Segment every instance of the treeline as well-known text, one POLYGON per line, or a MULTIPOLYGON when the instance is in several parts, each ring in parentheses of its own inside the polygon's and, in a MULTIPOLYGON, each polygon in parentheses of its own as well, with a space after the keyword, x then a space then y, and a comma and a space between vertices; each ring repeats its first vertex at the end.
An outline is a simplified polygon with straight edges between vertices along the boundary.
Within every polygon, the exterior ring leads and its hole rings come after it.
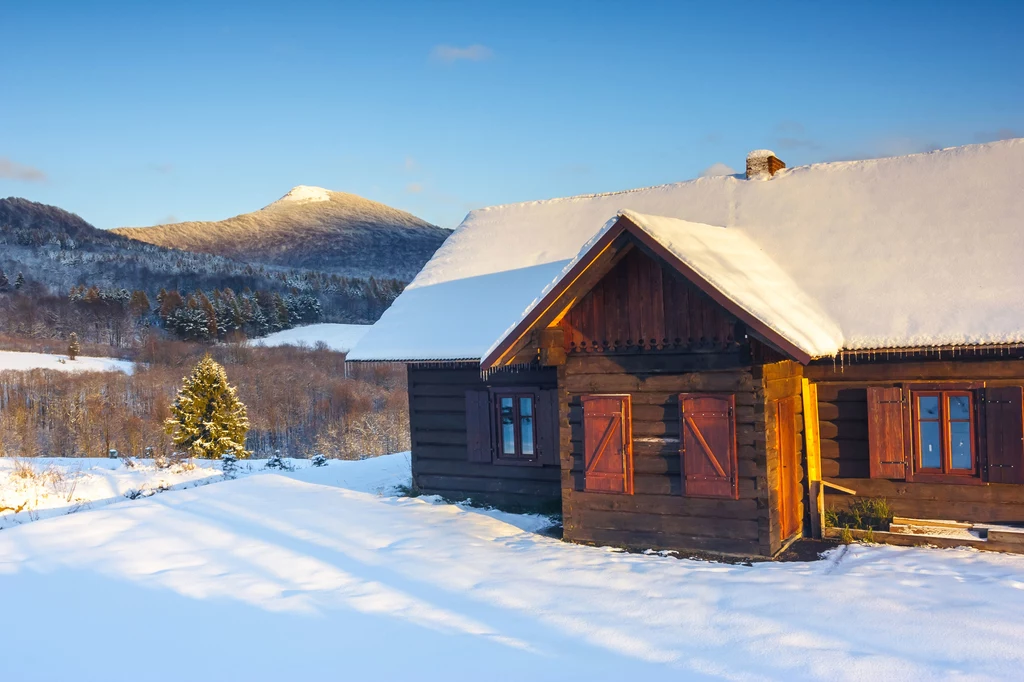
MULTIPOLYGON (((245 446, 259 458, 280 451, 283 455, 302 457, 318 453, 333 457, 350 458, 406 450, 409 446, 408 415, 404 367, 380 365, 361 370, 357 377, 346 377, 343 354, 324 349, 266 348, 226 345, 212 348, 215 359, 225 366, 230 383, 237 386, 239 398, 247 405, 251 426, 245 446)), ((169 457, 174 449, 162 426, 181 381, 205 351, 196 344, 149 339, 139 352, 140 363, 132 376, 119 373, 61 373, 52 371, 0 372, 0 456, 105 457, 111 448, 126 456, 152 455, 169 457)))
MULTIPOLYGON (((283 299, 315 299, 320 309, 319 320, 327 322, 373 323, 403 290, 405 282, 393 279, 359 278, 321 272, 242 263, 215 256, 177 251, 134 242, 90 228, 72 236, 63 231, 42 233, 26 228, 14 230, 0 223, 0 331, 35 338, 65 338, 72 330, 123 348, 143 341, 141 337, 130 338, 129 333, 162 326, 154 317, 125 319, 126 308, 116 300, 121 291, 143 292, 152 303, 161 289, 179 292, 187 306, 189 296, 200 290, 210 299, 215 291, 260 292, 283 299), (83 289, 108 297, 99 305, 82 306, 68 297, 68 291, 83 289)), ((195 323, 196 314, 186 322, 195 323)))
POLYGON ((86 342, 108 344, 117 348, 131 348, 143 343, 146 337, 157 330, 165 331, 170 337, 183 340, 211 341, 242 337, 253 338, 298 325, 324 321, 368 322, 376 318, 402 290, 403 283, 393 280, 361 280, 331 275, 312 279, 319 286, 308 288, 310 277, 299 278, 306 288, 284 286, 293 281, 286 278, 280 281, 281 286, 254 290, 245 285, 238 294, 232 287, 194 289, 190 292, 160 287, 152 296, 145 288, 132 289, 98 284, 76 284, 71 287, 66 297, 55 295, 46 287, 20 272, 14 278, 14 282, 0 269, 0 331, 30 338, 66 338, 73 330, 86 342))

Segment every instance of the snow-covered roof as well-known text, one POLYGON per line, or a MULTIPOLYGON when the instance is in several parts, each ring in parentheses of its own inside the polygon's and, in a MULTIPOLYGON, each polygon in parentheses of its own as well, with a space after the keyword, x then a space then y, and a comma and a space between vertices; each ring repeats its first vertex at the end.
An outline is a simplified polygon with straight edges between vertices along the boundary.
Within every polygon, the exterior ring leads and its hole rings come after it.
POLYGON ((660 216, 651 216, 624 210, 600 230, 563 269, 524 312, 484 354, 485 359, 507 340, 522 320, 528 319, 548 292, 560 285, 578 262, 587 258, 606 234, 617 227, 621 217, 646 234, 707 285, 723 295, 727 300, 807 356, 816 357, 834 354, 840 349, 841 333, 836 325, 757 244, 741 231, 660 216))
POLYGON ((843 350, 968 345, 1024 342, 1024 290, 1020 276, 1024 252, 1024 138, 894 158, 820 164, 781 170, 768 181, 750 181, 734 176, 710 177, 644 189, 493 207, 472 211, 348 357, 353 360, 424 360, 481 359, 523 315, 591 239, 623 210, 646 216, 645 224, 661 223, 651 215, 724 228, 741 239, 699 239, 692 230, 670 228, 658 232, 681 258, 716 264, 724 287, 741 290, 737 274, 750 266, 750 250, 758 252, 758 277, 774 277, 801 294, 797 302, 767 297, 748 302, 774 323, 799 326, 786 332, 819 357, 843 350))

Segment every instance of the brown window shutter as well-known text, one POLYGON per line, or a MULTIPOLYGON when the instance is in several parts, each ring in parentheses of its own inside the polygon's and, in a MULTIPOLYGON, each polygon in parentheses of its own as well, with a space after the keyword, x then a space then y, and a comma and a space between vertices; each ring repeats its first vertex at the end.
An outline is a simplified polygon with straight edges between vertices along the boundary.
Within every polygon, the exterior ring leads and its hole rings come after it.
POLYGON ((493 455, 493 440, 491 428, 491 416, 489 394, 487 390, 468 390, 465 395, 466 399, 466 414, 468 461, 474 462, 491 463, 493 455))
POLYGON ((867 389, 868 412, 869 462, 870 477, 905 480, 907 475, 906 454, 904 443, 904 419, 903 390, 898 387, 886 388, 872 387, 867 389))
POLYGON ((537 391, 537 434, 538 456, 539 462, 544 465, 560 466, 560 444, 558 398, 558 392, 554 388, 537 391))
POLYGON ((735 395, 726 394, 683 393, 679 395, 681 428, 680 449, 684 495, 697 497, 738 498, 737 455, 735 420, 735 395))
POLYGON ((986 443, 988 462, 988 481, 996 483, 1024 484, 1024 412, 1021 385, 1007 387, 992 387, 985 389, 984 405, 985 409, 986 443))
POLYGON ((582 396, 584 435, 584 489, 590 492, 633 493, 633 473, 631 431, 631 404, 629 395, 582 396))

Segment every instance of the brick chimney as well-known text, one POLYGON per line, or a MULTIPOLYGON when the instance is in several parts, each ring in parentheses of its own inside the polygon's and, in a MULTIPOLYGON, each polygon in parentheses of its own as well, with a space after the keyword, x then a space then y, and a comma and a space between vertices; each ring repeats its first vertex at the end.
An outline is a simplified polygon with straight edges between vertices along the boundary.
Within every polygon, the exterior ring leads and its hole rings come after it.
POLYGON ((755 150, 748 154, 746 162, 746 178, 751 179, 757 177, 769 178, 782 169, 786 167, 784 162, 777 158, 772 150, 755 150))

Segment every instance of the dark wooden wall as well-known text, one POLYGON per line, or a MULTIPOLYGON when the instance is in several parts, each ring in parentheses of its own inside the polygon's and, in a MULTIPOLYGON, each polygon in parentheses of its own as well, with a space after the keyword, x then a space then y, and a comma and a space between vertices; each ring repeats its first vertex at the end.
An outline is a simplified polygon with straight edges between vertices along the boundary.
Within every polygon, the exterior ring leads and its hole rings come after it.
POLYGON ((412 468, 414 487, 427 494, 438 494, 453 499, 471 498, 475 501, 512 510, 521 509, 557 510, 560 496, 559 467, 477 463, 468 461, 465 394, 466 390, 502 386, 526 386, 555 389, 557 374, 553 368, 514 372, 505 371, 492 374, 487 381, 482 380, 477 366, 470 365, 465 368, 430 368, 409 364, 408 377, 412 449, 412 468))
POLYGON ((605 275, 597 285, 577 302, 560 322, 564 335, 566 352, 601 352, 632 349, 728 349, 736 346, 736 319, 692 284, 662 262, 649 257, 639 248, 634 248, 605 275))
POLYGON ((821 448, 822 478, 858 492, 857 497, 825 488, 825 507, 847 508, 854 500, 869 497, 885 497, 897 515, 915 518, 951 519, 978 522, 1024 522, 1024 486, 1004 484, 964 485, 937 483, 918 483, 869 478, 868 449, 867 388, 871 386, 893 386, 903 382, 979 381, 988 386, 1024 384, 1024 360, 972 359, 958 362, 941 361, 900 363, 896 362, 881 362, 842 368, 819 366, 809 369, 817 384, 821 448))
POLYGON ((559 370, 559 384, 563 480, 562 501, 565 538, 572 541, 640 549, 698 550, 745 555, 770 555, 779 549, 781 538, 773 537, 769 502, 765 412, 766 398, 763 372, 744 365, 739 354, 723 356, 715 363, 692 353, 623 356, 573 355, 559 370), (739 500, 683 497, 679 448, 679 393, 697 391, 731 393, 736 395, 739 489, 739 500), (632 395, 634 471, 634 495, 583 493, 582 412, 580 395, 597 393, 627 393, 632 395), (705 371, 709 364, 718 364, 718 370, 705 371))

